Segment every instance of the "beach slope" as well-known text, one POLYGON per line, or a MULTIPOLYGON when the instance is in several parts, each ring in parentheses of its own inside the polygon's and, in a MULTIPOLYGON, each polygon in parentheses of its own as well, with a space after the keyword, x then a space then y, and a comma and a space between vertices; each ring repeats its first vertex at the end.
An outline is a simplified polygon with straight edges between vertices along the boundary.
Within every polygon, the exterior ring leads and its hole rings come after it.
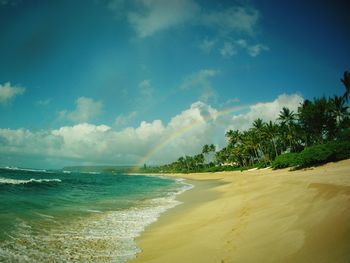
POLYGON ((192 263, 199 262, 203 263, 254 262, 349 262, 350 258, 350 159, 310 169, 291 172, 287 169, 274 171, 270 170, 263 170, 240 172, 232 172, 173 175, 193 180, 197 187, 187 192, 180 197, 184 203, 162 215, 159 221, 149 227, 136 241, 143 251, 132 262, 157 262, 166 263, 177 262, 192 263))

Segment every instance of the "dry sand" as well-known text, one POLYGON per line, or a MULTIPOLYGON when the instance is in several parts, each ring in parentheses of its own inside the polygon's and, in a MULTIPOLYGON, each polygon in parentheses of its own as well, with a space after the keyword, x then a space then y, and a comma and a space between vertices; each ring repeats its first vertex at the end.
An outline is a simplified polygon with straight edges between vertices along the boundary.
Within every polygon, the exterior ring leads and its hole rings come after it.
POLYGON ((291 172, 287 169, 274 171, 270 170, 175 175, 180 177, 189 179, 196 187, 186 192, 178 198, 184 203, 164 213, 157 222, 146 229, 146 231, 136 241, 143 251, 131 262, 188 263, 269 262, 350 262, 350 160, 333 163, 311 169, 291 172))

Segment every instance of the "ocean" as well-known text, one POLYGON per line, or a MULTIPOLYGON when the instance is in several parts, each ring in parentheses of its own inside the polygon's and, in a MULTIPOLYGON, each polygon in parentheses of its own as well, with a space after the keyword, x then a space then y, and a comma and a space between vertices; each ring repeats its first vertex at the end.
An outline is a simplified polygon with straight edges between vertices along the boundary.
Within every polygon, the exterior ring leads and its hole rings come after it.
POLYGON ((9 168, 0 170, 0 262, 125 262, 134 257, 140 251, 134 240, 149 224, 156 221, 161 213, 179 204, 175 197, 192 186, 180 180, 151 176, 99 173, 66 173, 62 171, 29 170, 9 168))

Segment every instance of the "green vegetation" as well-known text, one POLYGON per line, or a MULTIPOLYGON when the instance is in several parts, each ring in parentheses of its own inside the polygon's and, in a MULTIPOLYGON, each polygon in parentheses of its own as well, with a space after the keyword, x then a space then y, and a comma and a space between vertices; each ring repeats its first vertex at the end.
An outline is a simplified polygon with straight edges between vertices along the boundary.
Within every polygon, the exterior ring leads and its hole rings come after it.
POLYGON ((310 166, 317 165, 332 161, 337 161, 345 159, 350 158, 350 141, 332 141, 322 144, 318 144, 311 146, 307 147, 299 153, 289 153, 283 154, 277 157, 272 163, 272 168, 276 169, 288 167, 295 167, 296 169, 310 166))
POLYGON ((298 166, 300 162, 299 159, 300 157, 298 153, 286 153, 277 157, 272 163, 272 167, 275 169, 279 169, 283 168, 290 167, 298 166))
POLYGON ((184 173, 195 172, 207 172, 248 169, 254 167, 260 168, 270 166, 276 169, 288 167, 300 168, 350 158, 350 114, 348 104, 350 88, 350 74, 347 70, 341 80, 345 87, 345 92, 343 96, 336 96, 328 98, 324 97, 303 101, 295 113, 287 108, 283 107, 276 121, 265 122, 259 118, 254 121, 251 128, 245 131, 235 130, 226 131, 227 146, 217 151, 214 145, 204 145, 201 153, 194 156, 185 156, 172 163, 156 167, 140 168, 140 172, 184 173))

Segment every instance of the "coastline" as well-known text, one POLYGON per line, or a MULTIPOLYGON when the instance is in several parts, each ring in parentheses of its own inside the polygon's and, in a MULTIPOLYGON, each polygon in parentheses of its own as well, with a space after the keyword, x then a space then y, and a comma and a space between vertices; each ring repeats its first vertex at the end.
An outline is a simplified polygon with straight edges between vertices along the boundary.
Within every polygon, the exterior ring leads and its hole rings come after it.
POLYGON ((145 262, 198 262, 207 263, 218 262, 222 263, 235 262, 348 262, 350 255, 350 159, 335 163, 331 163, 310 169, 291 172, 287 169, 273 171, 269 169, 252 171, 188 174, 166 174, 161 176, 180 177, 188 180, 196 186, 176 198, 183 203, 161 215, 157 222, 151 225, 135 241, 142 251, 132 262, 136 263, 145 262))

